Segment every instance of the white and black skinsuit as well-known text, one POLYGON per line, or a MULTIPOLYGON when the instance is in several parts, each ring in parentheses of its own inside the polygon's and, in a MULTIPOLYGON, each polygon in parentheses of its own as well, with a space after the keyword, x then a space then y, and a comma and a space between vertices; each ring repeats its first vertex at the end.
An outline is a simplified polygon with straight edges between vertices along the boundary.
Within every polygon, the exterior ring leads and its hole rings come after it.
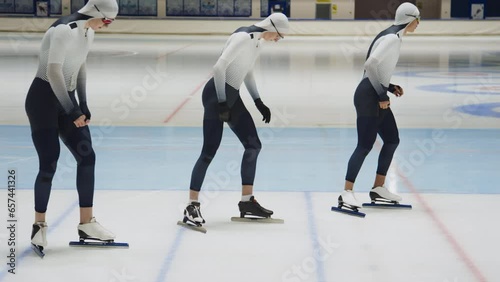
POLYGON ((95 155, 88 126, 78 127, 73 122, 85 114, 86 120, 90 120, 91 116, 87 105, 86 94, 86 72, 85 63, 89 50, 94 38, 94 30, 85 26, 88 20, 92 18, 115 18, 119 9, 115 0, 90 0, 82 9, 75 13, 57 20, 47 31, 42 40, 39 58, 39 65, 36 76, 32 83, 26 98, 25 107, 30 123, 32 138, 39 160, 39 171, 35 181, 35 212, 45 213, 49 199, 52 182, 60 152, 59 136, 77 161, 77 186, 80 207, 93 207, 95 155), (75 89, 78 95, 78 103, 75 95, 75 89))
POLYGON ((402 39, 405 29, 409 24, 420 16, 419 10, 413 4, 403 3, 398 7, 394 24, 377 35, 370 46, 365 64, 365 73, 354 94, 354 103, 357 114, 357 127, 358 141, 357 146, 350 158, 345 180, 354 183, 363 163, 365 158, 371 150, 378 133, 384 142, 378 160, 377 174, 385 176, 392 160, 395 151, 399 143, 399 135, 394 116, 390 108, 380 109, 379 102, 389 100, 388 92, 395 92, 395 86, 390 81, 399 58, 402 39))
POLYGON ((228 39, 222 53, 214 67, 214 77, 208 81, 203 90, 202 99, 204 108, 203 129, 204 142, 201 154, 193 168, 190 186, 190 190, 200 191, 209 165, 216 153, 221 142, 224 122, 226 122, 239 139, 245 149, 241 166, 242 185, 253 185, 255 175, 257 158, 262 146, 258 136, 253 119, 243 103, 239 93, 240 86, 244 83, 259 110, 263 114, 263 119, 267 124, 271 118, 271 113, 268 107, 264 105, 259 95, 253 73, 253 68, 262 48, 260 38, 263 32, 269 31, 284 34, 288 32, 288 20, 284 14, 275 13, 258 23, 249 27, 242 27, 236 30, 228 39))

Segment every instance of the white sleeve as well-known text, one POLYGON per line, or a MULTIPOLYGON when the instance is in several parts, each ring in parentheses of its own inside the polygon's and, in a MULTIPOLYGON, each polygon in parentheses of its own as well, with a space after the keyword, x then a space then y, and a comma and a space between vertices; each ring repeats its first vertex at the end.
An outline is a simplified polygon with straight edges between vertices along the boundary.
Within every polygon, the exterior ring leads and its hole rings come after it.
POLYGON ((86 101, 86 63, 84 62, 80 68, 78 73, 77 80, 76 91, 77 89, 78 99, 79 103, 85 103, 86 101))
POLYGON ((217 62, 213 67, 214 71, 214 81, 219 103, 227 101, 226 100, 225 86, 226 82, 226 70, 229 65, 237 56, 241 51, 241 47, 245 44, 246 40, 250 39, 247 33, 234 33, 228 40, 227 44, 217 62))
POLYGON ((69 40, 71 40, 71 30, 69 26, 65 25, 57 25, 51 34, 48 58, 47 73, 48 80, 52 89, 66 114, 70 114, 75 110, 75 106, 69 97, 63 73, 63 65, 69 40))
POLYGON ((382 79, 381 78, 382 76, 380 72, 385 70, 380 70, 379 66, 384 60, 387 56, 393 55, 399 55, 397 50, 398 46, 397 44, 399 39, 396 35, 390 35, 382 38, 379 44, 372 52, 369 56, 364 65, 366 71, 366 75, 382 101, 390 100, 387 94, 387 87, 381 84, 382 79))
POLYGON ((260 98, 257 88, 256 83, 254 77, 253 71, 251 70, 250 70, 245 77, 244 80, 245 85, 250 94, 254 101, 260 98))

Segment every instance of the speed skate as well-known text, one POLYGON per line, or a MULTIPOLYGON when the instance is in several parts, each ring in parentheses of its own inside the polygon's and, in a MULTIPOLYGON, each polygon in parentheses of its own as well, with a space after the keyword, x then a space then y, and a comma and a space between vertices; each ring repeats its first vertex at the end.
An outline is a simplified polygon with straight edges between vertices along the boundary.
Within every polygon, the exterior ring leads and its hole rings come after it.
POLYGON ((367 203, 363 203, 361 206, 371 208, 369 207, 376 208, 393 208, 408 209, 412 209, 412 205, 406 204, 399 204, 399 202, 390 201, 380 200, 372 201, 373 202, 367 203))
POLYGON ((251 222, 270 223, 280 223, 280 224, 284 223, 284 220, 283 219, 279 219, 268 217, 259 217, 242 216, 238 217, 231 217, 231 221, 240 222, 251 222))
POLYGON ((35 222, 32 227, 33 227, 31 237, 31 247, 34 252, 41 258, 45 257, 44 249, 47 245, 47 241, 46 236, 48 226, 47 226, 46 222, 38 221, 40 222, 35 222))
POLYGON ((102 241, 101 240, 85 239, 80 238, 80 240, 78 241, 71 241, 69 242, 69 246, 76 247, 115 247, 128 248, 129 244, 128 243, 120 242, 114 242, 114 240, 102 241))
POLYGON ((178 225, 182 226, 189 229, 203 233, 207 233, 207 232, 206 228, 202 227, 201 223, 193 223, 186 218, 184 218, 183 221, 178 221, 177 224, 178 225))
POLYGON ((201 213, 201 210, 200 203, 196 201, 191 201, 184 210, 184 217, 182 221, 178 221, 177 224, 186 228, 203 233, 205 233, 208 231, 201 225, 206 222, 203 217, 201 213))
POLYGON ((128 248, 130 244, 121 242, 114 242, 115 235, 103 227, 92 217, 91 222, 78 225, 78 233, 80 238, 79 241, 70 241, 68 246, 77 247, 115 247, 128 248))
POLYGON ((364 218, 366 214, 359 211, 361 207, 358 202, 353 193, 352 190, 345 190, 338 198, 338 206, 336 207, 334 206, 330 209, 333 211, 346 214, 353 216, 364 218))
POLYGON ((267 209, 263 207, 255 200, 254 196, 252 196, 249 201, 239 201, 238 205, 240 212, 240 217, 231 217, 231 221, 240 222, 250 222, 271 223, 284 223, 284 219, 279 219, 271 218, 273 211, 267 209))
POLYGON ((45 248, 42 246, 36 245, 32 243, 31 246, 32 250, 41 258, 44 258, 45 254, 43 250, 45 248))
POLYGON ((362 207, 383 208, 393 208, 408 209, 412 209, 412 206, 408 204, 402 204, 398 203, 403 199, 400 196, 392 193, 385 187, 379 186, 380 187, 375 187, 370 191, 369 195, 371 199, 371 203, 363 203, 362 207))

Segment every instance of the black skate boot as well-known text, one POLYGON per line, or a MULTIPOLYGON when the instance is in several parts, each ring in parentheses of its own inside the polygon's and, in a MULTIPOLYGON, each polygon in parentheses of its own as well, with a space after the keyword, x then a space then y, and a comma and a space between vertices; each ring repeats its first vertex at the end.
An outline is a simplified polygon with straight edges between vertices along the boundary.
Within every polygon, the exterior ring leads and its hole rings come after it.
POLYGON ((266 209, 259 204, 255 199, 253 195, 249 201, 239 201, 238 205, 240 212, 240 217, 243 218, 247 215, 250 215, 254 217, 267 218, 269 218, 273 213, 273 211, 266 209))
POLYGON ((200 206, 200 202, 193 202, 187 206, 184 211, 184 217, 183 221, 184 223, 189 222, 195 225, 200 226, 205 223, 205 221, 201 214, 200 206))
POLYGON ((204 233, 208 231, 201 225, 205 223, 205 221, 201 215, 200 204, 199 202, 192 202, 185 208, 184 213, 184 217, 182 221, 178 221, 177 224, 190 229, 204 233))

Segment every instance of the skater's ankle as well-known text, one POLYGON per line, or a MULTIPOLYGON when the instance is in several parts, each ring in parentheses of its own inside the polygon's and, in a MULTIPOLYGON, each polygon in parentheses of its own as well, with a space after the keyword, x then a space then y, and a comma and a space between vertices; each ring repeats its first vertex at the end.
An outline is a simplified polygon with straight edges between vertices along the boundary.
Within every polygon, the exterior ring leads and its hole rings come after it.
POLYGON ((45 222, 46 220, 46 213, 44 212, 39 212, 35 211, 35 222, 45 222))
POLYGON ((241 200, 241 201, 246 202, 246 201, 250 201, 253 195, 251 194, 249 195, 242 195, 241 200))
POLYGON ((95 223, 96 221, 95 217, 93 215, 92 218, 91 216, 89 220, 88 218, 82 219, 81 217, 80 221, 80 224, 84 224, 95 223))
POLYGON ((199 203, 198 199, 190 199, 188 204, 199 204, 199 203))

